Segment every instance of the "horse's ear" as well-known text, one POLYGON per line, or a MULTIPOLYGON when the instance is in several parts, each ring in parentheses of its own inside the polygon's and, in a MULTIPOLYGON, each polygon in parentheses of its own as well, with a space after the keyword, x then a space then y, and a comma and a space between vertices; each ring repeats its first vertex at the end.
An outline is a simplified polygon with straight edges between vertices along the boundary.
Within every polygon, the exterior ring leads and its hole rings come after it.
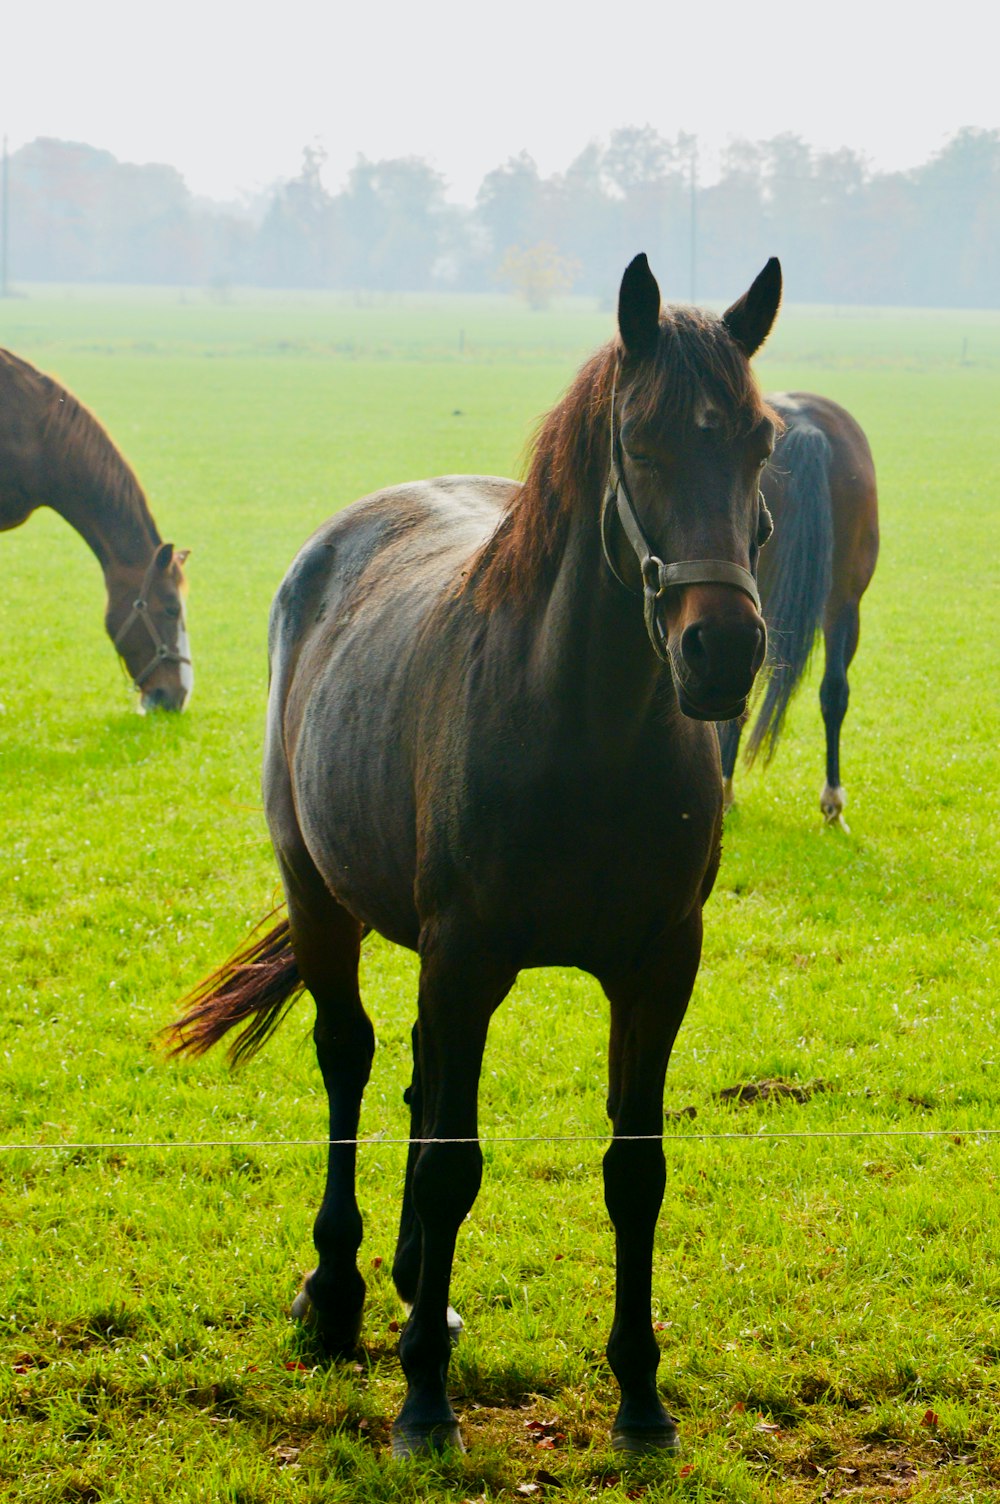
POLYGON ((771 330, 780 305, 782 290, 782 278, 780 262, 772 256, 745 294, 724 313, 722 322, 748 358, 754 355, 763 344, 771 330))
POLYGON ((175 552, 174 557, 179 566, 183 566, 186 562, 190 555, 191 551, 190 549, 182 549, 175 552))
POLYGON ((174 557, 174 547, 172 543, 163 543, 159 547, 155 556, 155 563, 158 570, 163 571, 168 569, 174 557))
POLYGON ((660 291, 643 252, 636 256, 625 270, 620 289, 618 311, 619 329, 627 354, 638 357, 648 356, 655 350, 659 329, 660 291))

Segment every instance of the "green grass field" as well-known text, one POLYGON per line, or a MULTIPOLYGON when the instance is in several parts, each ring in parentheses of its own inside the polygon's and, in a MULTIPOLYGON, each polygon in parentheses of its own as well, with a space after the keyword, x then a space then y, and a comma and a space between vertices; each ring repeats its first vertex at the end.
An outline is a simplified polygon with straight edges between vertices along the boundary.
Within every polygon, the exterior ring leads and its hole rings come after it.
MULTIPOLYGON (((813 672, 768 772, 740 773, 698 986, 668 1074, 667 1108, 697 1110, 672 1122, 653 1287, 665 1402, 682 1419, 682 1458, 623 1466, 606 1448, 617 1395, 602 1354, 613 1305, 612 1238, 602 1202, 606 1009, 597 984, 573 972, 528 973, 495 1019, 482 1085, 485 1185, 460 1241, 453 1291, 468 1328, 452 1363, 452 1390, 470 1450, 465 1457, 392 1464, 386 1437, 404 1390, 395 1352, 400 1315, 389 1277, 405 1150, 377 1141, 359 1154, 369 1302, 359 1362, 323 1369, 286 1315, 311 1250, 324 1150, 280 1143, 322 1138, 326 1114, 304 1001, 260 1060, 232 1075, 221 1058, 167 1065, 150 1043, 183 994, 272 903, 277 879, 259 803, 267 606, 287 564, 308 533, 339 505, 392 480, 452 471, 514 472, 533 424, 612 325, 610 314, 576 302, 537 316, 497 299, 351 301, 346 298, 40 291, 0 306, 0 342, 54 373, 95 410, 142 477, 163 536, 188 548, 195 697, 183 718, 138 717, 103 630, 101 573, 80 539, 48 512, 0 539, 0 712, 3 1049, 0 1055, 1 1498, 23 1500, 301 1501, 652 1498, 758 1504, 827 1499, 981 1501, 1000 1492, 1000 1135, 1000 1061, 997 1021, 998 599, 994 575, 1000 468, 1000 315, 787 309, 758 369, 765 389, 808 387, 844 401, 870 433, 880 478, 883 554, 863 611, 842 760, 851 835, 821 829, 822 733, 813 672), (776 1077, 817 1088, 806 1100, 736 1107, 717 1097, 728 1086, 776 1077)), ((361 1132, 400 1139, 416 974, 411 957, 372 939, 362 975, 380 1041, 361 1132)))

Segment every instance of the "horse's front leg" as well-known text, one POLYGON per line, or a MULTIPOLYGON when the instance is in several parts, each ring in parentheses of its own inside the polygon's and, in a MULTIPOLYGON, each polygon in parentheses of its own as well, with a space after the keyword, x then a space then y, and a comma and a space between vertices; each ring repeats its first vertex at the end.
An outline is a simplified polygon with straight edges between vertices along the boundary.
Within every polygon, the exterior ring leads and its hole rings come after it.
POLYGON ((746 721, 746 715, 730 721, 715 723, 719 743, 723 785, 723 803, 726 812, 732 807, 735 801, 733 781, 743 727, 746 721))
MULTIPOLYGON (((423 935, 415 1059, 421 1138, 432 1141, 420 1145, 408 1177, 409 1212, 419 1230, 420 1257, 411 1313, 400 1342, 400 1357, 408 1385, 405 1401, 393 1428, 393 1454, 402 1458, 417 1451, 462 1445, 458 1423, 445 1390, 451 1345, 449 1326, 449 1286, 458 1229, 474 1203, 481 1181, 482 1155, 478 1140, 477 1102, 479 1078, 490 1016, 513 982, 514 971, 495 957, 482 937, 437 926, 423 935)), ((399 1273, 407 1275, 412 1253, 404 1256, 399 1273)))
POLYGON ((605 1200, 616 1233, 616 1279, 615 1314, 606 1354, 621 1388, 621 1402, 611 1435, 614 1449, 635 1452, 678 1447, 677 1428, 660 1401, 655 1382, 660 1351, 651 1324, 653 1239, 665 1185, 665 1163, 662 1145, 664 1079, 670 1052, 688 1003, 700 958, 702 929, 700 908, 657 949, 655 964, 645 963, 640 971, 601 979, 611 1004, 608 1111, 613 1123, 613 1139, 604 1159, 605 1200))

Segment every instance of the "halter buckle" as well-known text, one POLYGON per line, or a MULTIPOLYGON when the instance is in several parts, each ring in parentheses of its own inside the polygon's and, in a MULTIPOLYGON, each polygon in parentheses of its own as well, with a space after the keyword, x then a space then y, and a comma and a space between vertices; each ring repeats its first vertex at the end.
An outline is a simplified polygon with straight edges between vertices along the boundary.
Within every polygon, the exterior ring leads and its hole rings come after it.
POLYGON ((661 560, 655 556, 649 554, 640 564, 642 580, 645 594, 651 596, 654 601, 659 599, 666 591, 665 567, 661 560))

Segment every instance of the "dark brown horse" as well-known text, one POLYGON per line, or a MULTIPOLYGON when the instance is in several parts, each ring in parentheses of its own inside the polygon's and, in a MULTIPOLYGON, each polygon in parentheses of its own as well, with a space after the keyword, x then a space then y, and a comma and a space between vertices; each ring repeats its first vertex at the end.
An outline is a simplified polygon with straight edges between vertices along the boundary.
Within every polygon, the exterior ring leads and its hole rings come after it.
MULTIPOLYGON (((767 763, 777 747, 788 705, 805 669, 820 627, 825 641, 825 669, 819 694, 826 735, 826 781, 819 800, 826 822, 848 829, 842 815, 847 798, 840 780, 839 737, 849 697, 847 671, 859 643, 859 603, 874 573, 879 547, 877 489, 871 450, 862 428, 846 410, 831 400, 808 392, 770 394, 767 400, 783 420, 784 428, 762 479, 762 489, 776 528, 760 569, 760 590, 769 637, 767 682, 747 748, 749 762, 763 746, 767 763)), ((733 778, 743 722, 734 719, 719 726, 726 808, 733 803, 733 778)))
POLYGON ((0 349, 0 532, 20 526, 39 506, 48 505, 82 535, 102 566, 107 592, 105 626, 139 693, 143 708, 182 709, 191 693, 193 675, 183 610, 185 587, 182 565, 188 554, 162 541, 137 478, 95 418, 62 386, 10 352, 0 349))
POLYGON ((622 1391, 613 1440, 622 1449, 676 1446, 677 1431, 656 1393, 657 1344, 651 1326, 652 1240, 666 1179, 662 1137, 664 1072, 700 963, 703 909, 720 862, 721 774, 713 721, 741 714, 766 648, 753 571, 770 526, 758 489, 775 431, 747 362, 768 334, 780 300, 780 268, 773 260, 722 319, 679 307, 664 310, 644 255, 626 269, 619 297, 619 338, 597 352, 541 427, 525 484, 468 475, 407 484, 358 501, 318 531, 296 558, 274 602, 270 631, 271 684, 264 772, 265 804, 289 915, 205 982, 172 1032, 175 1048, 198 1053, 241 1022, 234 1057, 257 1048, 302 985, 316 1001, 315 1044, 331 1107, 328 1178, 314 1233, 319 1260, 295 1306, 334 1353, 350 1352, 359 1336, 365 1287, 356 1259, 363 1229, 355 1195, 355 1137, 375 1039, 358 993, 359 944, 367 928, 419 952, 421 967, 410 1092, 411 1142, 393 1278, 411 1313, 399 1346, 409 1390, 393 1431, 396 1453, 461 1441, 445 1388, 449 1356, 449 1286, 456 1236, 481 1184, 476 1095, 489 1020, 522 968, 572 964, 598 977, 611 1003, 608 1108, 614 1135, 604 1161, 605 1193, 618 1247, 615 1314, 607 1352, 622 1391))

